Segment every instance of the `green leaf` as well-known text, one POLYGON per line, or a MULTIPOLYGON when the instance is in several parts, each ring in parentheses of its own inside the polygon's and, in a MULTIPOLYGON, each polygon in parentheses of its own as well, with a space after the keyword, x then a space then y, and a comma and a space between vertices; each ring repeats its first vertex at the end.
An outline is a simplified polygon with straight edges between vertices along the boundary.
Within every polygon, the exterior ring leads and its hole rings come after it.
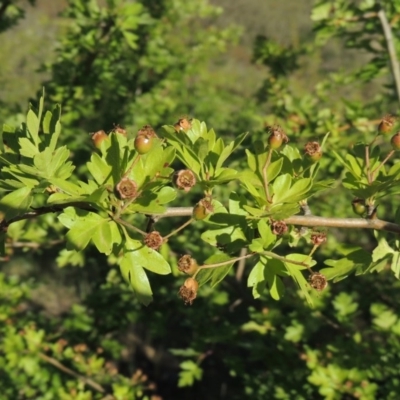
POLYGON ((31 195, 31 188, 27 187, 22 187, 2 197, 0 201, 0 211, 4 213, 4 219, 9 220, 28 211, 34 198, 31 195))
POLYGON ((87 163, 87 167, 89 171, 97 183, 100 185, 107 183, 114 185, 114 183, 112 180, 112 167, 105 162, 97 153, 92 153, 91 161, 87 163))
POLYGON ((346 256, 342 258, 337 260, 328 260, 330 259, 324 261, 325 264, 334 268, 323 268, 320 272, 325 275, 328 280, 333 279, 335 282, 345 278, 352 272, 358 268, 365 268, 370 265, 372 261, 372 257, 370 253, 358 247, 347 246, 343 246, 339 251, 346 256))
POLYGON ((283 201, 280 199, 285 199, 286 196, 289 191, 291 185, 292 179, 290 175, 288 174, 283 174, 279 176, 278 176, 274 182, 273 185, 273 202, 276 203, 280 203, 283 201))
POLYGON ((234 141, 233 141, 227 146, 223 149, 216 165, 215 169, 217 174, 219 173, 219 170, 222 166, 225 161, 242 142, 246 137, 248 134, 248 132, 240 134, 234 141))
POLYGON ((265 289, 266 285, 265 277, 264 272, 265 265, 260 259, 252 269, 248 277, 247 284, 248 287, 253 287, 252 292, 253 296, 255 299, 259 298, 265 289))
POLYGON ((60 105, 56 105, 54 109, 53 110, 52 117, 50 123, 50 129, 51 137, 49 147, 52 152, 56 149, 58 139, 61 133, 61 125, 60 121, 61 113, 61 109, 60 105))
POLYGON ((204 160, 206 157, 209 151, 209 145, 208 140, 206 140, 201 137, 200 136, 194 144, 194 151, 201 162, 204 162, 204 160))
POLYGON ((265 220, 266 219, 261 219, 258 223, 258 230, 260 234, 262 241, 263 249, 266 250, 270 250, 273 246, 277 240, 277 236, 273 234, 270 227, 265 220))
POLYGON ((283 263, 278 260, 262 258, 266 260, 266 264, 264 270, 265 279, 268 285, 270 296, 275 300, 280 300, 284 294, 285 290, 283 283, 279 275, 285 275, 285 268, 283 263))
MULTIPOLYGON (((214 287, 225 278, 226 275, 228 274, 234 263, 234 260, 233 262, 225 265, 213 268, 203 269, 199 271, 196 277, 198 282, 200 286, 211 280, 210 285, 214 287)), ((204 264, 206 265, 212 264, 216 264, 228 261, 231 259, 227 254, 222 253, 218 253, 213 255, 206 260, 204 264)))
POLYGON ((114 222, 103 218, 102 222, 97 225, 97 229, 93 232, 92 241, 99 251, 101 253, 108 255, 111 253, 113 244, 112 239, 111 228, 110 224, 114 222))
POLYGON ((31 137, 37 148, 39 144, 40 143, 39 136, 39 120, 38 118, 32 109, 29 109, 27 116, 27 127, 31 137))
POLYGON ((182 370, 179 374, 178 388, 179 387, 193 386, 196 380, 200 381, 202 379, 203 371, 199 366, 198 364, 193 361, 189 360, 188 360, 181 363, 180 366, 182 370))
MULTIPOLYGON (((301 290, 302 293, 307 301, 309 305, 313 306, 313 302, 308 290, 308 283, 301 271, 307 267, 300 266, 289 262, 284 262, 285 266, 287 270, 292 277, 296 282, 301 290)), ((311 268, 316 262, 310 259, 311 258, 302 254, 289 254, 284 258, 291 260, 299 262, 306 262, 311 268)))
POLYGON ((127 238, 125 248, 131 252, 130 258, 131 258, 135 265, 139 265, 144 268, 148 270, 157 274, 164 275, 171 273, 171 268, 169 264, 163 256, 157 251, 146 246, 141 242, 135 239, 127 238))
POLYGON ((136 256, 135 255, 136 251, 125 251, 120 263, 120 269, 123 277, 130 285, 139 301, 143 304, 147 306, 153 299, 152 292, 149 280, 145 271, 142 266, 135 263, 136 256))
POLYGON ((21 155, 25 157, 32 158, 37 154, 39 153, 39 151, 37 147, 27 138, 19 138, 20 152, 21 155))
POLYGON ((75 220, 72 226, 66 236, 67 242, 67 249, 80 251, 84 249, 92 238, 98 250, 107 254, 111 252, 110 248, 111 244, 111 231, 109 226, 107 227, 103 226, 104 224, 108 224, 110 220, 102 217, 97 214, 91 212, 87 212, 86 215, 78 216, 75 220), (104 242, 109 239, 109 244, 104 242))

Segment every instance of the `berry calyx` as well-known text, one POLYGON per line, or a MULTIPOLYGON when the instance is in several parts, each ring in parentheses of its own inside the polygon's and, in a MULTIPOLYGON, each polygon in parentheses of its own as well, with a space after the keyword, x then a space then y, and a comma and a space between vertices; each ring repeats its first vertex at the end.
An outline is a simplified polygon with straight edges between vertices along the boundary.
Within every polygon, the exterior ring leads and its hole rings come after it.
POLYGON ((389 114, 388 114, 384 116, 379 124, 378 128, 378 132, 381 134, 387 134, 391 132, 393 128, 396 118, 393 116, 389 114))
POLYGON ((322 151, 320 146, 318 142, 314 141, 312 142, 308 142, 305 146, 305 154, 309 159, 311 161, 314 163, 318 161, 319 161, 322 156, 322 151))
POLYGON ((272 231, 272 233, 278 236, 282 236, 283 235, 288 231, 288 227, 286 223, 282 221, 273 221, 271 225, 272 231))
POLYGON ((125 137, 127 137, 127 133, 126 129, 122 128, 120 125, 116 124, 110 133, 114 133, 119 134, 125 137))
POLYGON ((95 147, 98 149, 100 149, 103 142, 109 138, 107 134, 106 134, 104 130, 100 130, 92 134, 91 138, 93 142, 95 147))
POLYGON ((315 272, 309 276, 308 280, 311 287, 318 291, 321 291, 325 289, 328 285, 327 278, 322 274, 318 272, 315 272))
POLYGON ((176 172, 175 172, 172 179, 173 184, 176 188, 180 190, 184 190, 185 192, 189 192, 191 188, 195 186, 196 182, 196 178, 194 174, 191 170, 181 170, 176 172))
POLYGON ((196 297, 197 297, 197 293, 199 285, 197 281, 196 280, 192 278, 188 278, 180 288, 179 291, 179 295, 183 300, 185 304, 189 304, 191 305, 196 297))
POLYGON ((327 241, 327 237, 326 233, 317 231, 314 231, 311 235, 311 241, 314 246, 319 246, 327 241))
POLYGON ((189 255, 183 255, 178 261, 178 267, 179 271, 180 271, 187 274, 192 275, 197 271, 198 267, 198 265, 195 259, 194 259, 189 255))
POLYGON ((145 125, 138 131, 137 136, 144 135, 151 138, 157 137, 157 135, 155 131, 154 130, 151 125, 145 125))
POLYGON ((137 189, 137 185, 136 182, 129 178, 122 178, 118 184, 116 186, 116 190, 118 193, 120 198, 123 199, 132 199, 136 197, 138 193, 137 189))
POLYGON ((397 151, 400 150, 400 131, 398 131, 391 139, 391 144, 393 149, 397 151))
POLYGON ((154 143, 154 138, 144 134, 143 134, 136 136, 134 143, 135 150, 141 155, 147 154, 153 147, 154 143))
POLYGON ((214 208, 210 200, 206 198, 201 200, 197 203, 193 209, 192 215, 195 220, 202 220, 214 212, 214 208))
POLYGON ((163 244, 163 238, 159 232, 158 231, 154 231, 147 234, 144 239, 144 244, 148 247, 153 249, 156 250, 163 244))
POLYGON ((283 130, 279 125, 275 125, 271 127, 268 127, 268 131, 270 132, 270 135, 268 139, 268 144, 270 148, 275 150, 281 147, 284 142, 286 144, 289 140, 287 136, 283 130))

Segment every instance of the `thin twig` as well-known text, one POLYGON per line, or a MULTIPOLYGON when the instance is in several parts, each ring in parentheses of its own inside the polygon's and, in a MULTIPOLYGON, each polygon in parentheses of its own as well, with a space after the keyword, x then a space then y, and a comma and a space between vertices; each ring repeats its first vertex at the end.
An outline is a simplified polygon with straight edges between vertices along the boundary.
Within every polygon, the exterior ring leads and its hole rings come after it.
POLYGON ((91 379, 79 374, 63 365, 58 360, 43 353, 39 353, 38 356, 43 360, 54 366, 60 370, 78 379, 84 383, 91 387, 97 391, 103 393, 105 393, 105 389, 99 384, 91 379))
POLYGON ((124 226, 129 230, 133 231, 137 233, 139 233, 144 236, 148 235, 147 234, 147 233, 136 227, 127 222, 120 218, 114 218, 114 221, 124 226))
POLYGON ((14 248, 29 248, 34 249, 51 247, 65 242, 65 240, 63 239, 57 239, 59 240, 54 240, 47 242, 42 243, 34 242, 22 242, 24 241, 19 242, 17 241, 9 243, 5 243, 5 247, 14 248))
POLYGON ((247 247, 246 249, 245 247, 241 249, 239 257, 241 257, 243 258, 241 260, 239 260, 236 272, 236 279, 239 283, 241 281, 245 269, 246 259, 244 258, 243 257, 246 256, 247 254, 247 247))
POLYGON ((382 7, 377 14, 382 26, 383 33, 386 41, 390 62, 391 69, 396 89, 397 98, 400 105, 400 68, 392 33, 391 27, 385 12, 382 7))
POLYGON ((186 227, 187 226, 191 224, 194 220, 194 218, 191 218, 179 227, 171 232, 167 235, 163 237, 163 240, 167 240, 167 239, 175 234, 186 227))
POLYGON ((374 169, 371 173, 371 179, 374 180, 375 175, 380 169, 390 158, 395 152, 395 150, 391 150, 383 161, 379 164, 377 168, 374 169))

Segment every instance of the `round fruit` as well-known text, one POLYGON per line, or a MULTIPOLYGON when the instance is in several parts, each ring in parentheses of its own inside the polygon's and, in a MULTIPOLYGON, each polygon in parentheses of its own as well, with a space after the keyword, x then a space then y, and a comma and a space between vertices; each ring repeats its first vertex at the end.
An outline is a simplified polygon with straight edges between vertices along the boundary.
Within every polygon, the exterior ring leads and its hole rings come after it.
POLYGON ((91 137, 94 144, 97 149, 100 149, 101 145, 104 141, 108 139, 108 136, 103 129, 99 131, 95 132, 91 137))
POLYGON ((283 143, 283 138, 281 135, 277 135, 271 134, 268 139, 268 143, 270 148, 275 150, 281 147, 283 143))
POLYGON ((197 220, 202 220, 206 218, 209 215, 214 212, 214 209, 210 200, 206 199, 202 199, 197 203, 193 209, 193 213, 192 214, 194 219, 197 220))
POLYGON ((179 271, 180 271, 187 274, 192 275, 198 270, 198 265, 195 259, 194 259, 189 255, 183 255, 178 261, 178 267, 179 271))
POLYGON ((287 143, 289 140, 286 134, 280 125, 274 125, 272 126, 268 126, 267 128, 270 133, 270 135, 268 139, 268 144, 270 148, 275 150, 281 147, 283 143, 287 143))
POLYGON ((381 134, 387 134, 391 132, 393 128, 396 118, 393 116, 389 114, 387 115, 385 115, 381 121, 378 127, 378 132, 381 134))
POLYGON ((305 154, 308 159, 314 163, 318 161, 319 161, 322 156, 322 151, 320 146, 318 142, 314 141, 312 142, 308 142, 305 146, 305 154))
POLYGON ((352 202, 352 206, 354 213, 358 215, 363 216, 365 215, 367 210, 366 208, 365 201, 362 199, 355 198, 352 202))
POLYGON ((391 143, 394 150, 400 150, 400 132, 399 130, 391 139, 391 143))
POLYGON ((154 143, 154 139, 153 138, 146 135, 139 135, 135 138, 134 145, 134 146, 137 152, 142 155, 148 153, 152 148, 154 143))

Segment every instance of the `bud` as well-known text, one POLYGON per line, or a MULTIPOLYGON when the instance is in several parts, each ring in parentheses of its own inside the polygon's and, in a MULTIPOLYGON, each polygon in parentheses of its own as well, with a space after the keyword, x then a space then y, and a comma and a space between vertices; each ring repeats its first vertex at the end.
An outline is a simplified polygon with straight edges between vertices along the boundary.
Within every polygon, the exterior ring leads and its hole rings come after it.
POLYGON ((154 231, 147 234, 144 239, 144 242, 146 246, 155 250, 157 250, 163 243, 163 238, 159 232, 158 231, 154 231))
POLYGON ((198 287, 199 287, 198 283, 195 279, 191 278, 188 278, 184 283, 184 285, 180 287, 179 292, 179 296, 184 300, 185 304, 189 304, 191 305, 193 301, 197 296, 198 287))
POLYGON ((328 285, 328 283, 326 277, 322 274, 318 272, 315 272, 309 276, 308 280, 311 287, 318 291, 321 291, 325 289, 328 285))
POLYGON ((400 131, 398 131, 391 139, 391 144, 393 149, 397 151, 400 150, 400 131))
POLYGON ((175 172, 173 176, 173 182, 174 186, 180 190, 184 190, 185 192, 189 192, 192 187, 195 186, 196 182, 196 178, 194 174, 191 170, 181 170, 176 172, 175 172))
POLYGON ((127 178, 122 178, 120 182, 117 184, 116 189, 121 199, 131 199, 136 197, 138 193, 137 189, 137 185, 136 182, 131 179, 126 177, 127 178))
POLYGON ((198 267, 198 265, 195 259, 194 259, 189 255, 183 255, 178 261, 178 267, 179 271, 180 271, 187 274, 192 275, 197 271, 198 267))
POLYGON ((278 236, 282 236, 283 235, 288 231, 288 227, 286 223, 282 221, 273 221, 271 226, 272 230, 272 233, 278 236))
POLYGON ((202 220, 206 218, 206 217, 214 212, 214 208, 211 201, 207 198, 204 198, 197 203, 193 209, 192 215, 195 220, 202 220))
POLYGON ((361 216, 365 216, 367 211, 366 205, 364 199, 354 198, 352 202, 352 206, 354 213, 361 216))
POLYGON ((318 142, 314 141, 312 142, 308 142, 305 146, 305 153, 308 158, 313 162, 317 162, 322 156, 322 153, 321 148, 318 142))
POLYGON ((275 125, 271 127, 268 127, 268 131, 270 132, 270 135, 268 139, 268 144, 271 149, 277 149, 281 147, 283 143, 287 143, 289 140, 287 136, 283 130, 279 125, 275 125))
POLYGON ((381 134, 386 134, 391 132, 393 128, 396 118, 393 116, 389 114, 386 114, 382 119, 378 127, 378 132, 381 134))

